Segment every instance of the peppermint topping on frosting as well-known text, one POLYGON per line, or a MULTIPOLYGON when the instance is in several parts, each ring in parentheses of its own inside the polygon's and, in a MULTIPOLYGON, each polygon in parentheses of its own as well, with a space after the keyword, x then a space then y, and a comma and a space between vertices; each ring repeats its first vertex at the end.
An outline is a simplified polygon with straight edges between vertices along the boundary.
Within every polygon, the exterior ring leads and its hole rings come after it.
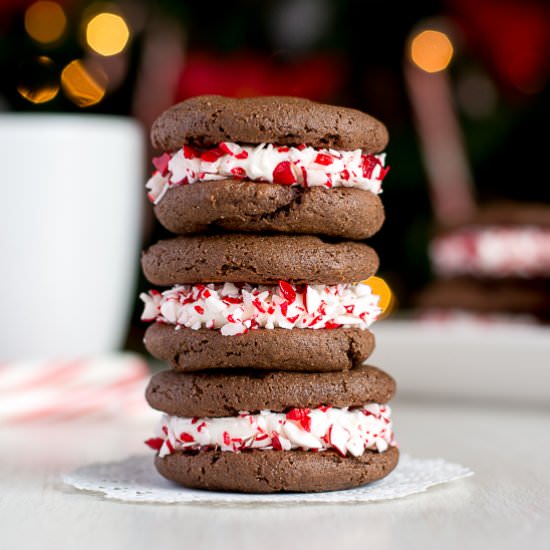
POLYGON ((210 448, 231 452, 239 452, 253 449, 286 451, 296 449, 316 451, 335 450, 344 457, 348 454, 356 457, 361 456, 366 449, 382 452, 395 445, 392 429, 390 406, 370 403, 355 409, 324 406, 312 409, 307 408, 299 409, 295 408, 286 413, 277 413, 269 411, 261 411, 258 415, 242 411, 239 416, 215 418, 185 418, 163 415, 159 428, 159 436, 145 442, 162 457, 177 451, 193 451, 210 448))
POLYGON ((431 244, 430 253, 436 271, 443 276, 462 275, 468 274, 480 276, 505 277, 541 277, 550 275, 550 229, 529 226, 519 227, 492 227, 488 226, 463 229, 435 239, 431 244))
POLYGON ((199 151, 187 145, 173 153, 166 153, 153 159, 156 171, 146 184, 150 201, 157 204, 170 187, 204 181, 232 178, 306 187, 321 186, 328 188, 337 187, 351 187, 370 191, 376 194, 381 193, 381 183, 390 168, 384 166, 385 154, 363 154, 360 149, 352 151, 339 151, 331 149, 317 149, 303 145, 296 147, 278 146, 270 144, 263 144, 256 146, 243 146, 229 142, 222 142, 215 148, 199 151))
POLYGON ((373 294, 369 284, 343 284, 330 286, 318 285, 293 285, 281 280, 277 286, 252 286, 248 284, 235 285, 231 283, 201 285, 178 285, 161 293, 155 290, 139 295, 145 305, 141 318, 145 321, 157 321, 193 329, 207 328, 220 329, 223 335, 243 334, 250 330, 261 328, 272 329, 277 327, 286 328, 330 329, 339 327, 367 329, 382 312, 378 305, 379 297, 373 294))

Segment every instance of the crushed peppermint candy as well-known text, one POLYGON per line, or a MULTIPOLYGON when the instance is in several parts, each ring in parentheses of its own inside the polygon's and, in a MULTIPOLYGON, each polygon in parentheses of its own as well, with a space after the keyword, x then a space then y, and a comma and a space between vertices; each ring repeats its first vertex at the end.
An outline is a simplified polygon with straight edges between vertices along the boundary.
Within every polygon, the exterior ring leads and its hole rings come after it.
POLYGON ((436 238, 430 245, 430 255, 437 273, 444 276, 468 275, 498 277, 522 277, 526 278, 547 277, 550 273, 550 229, 533 226, 520 226, 516 227, 494 226, 478 227, 474 226, 464 228, 436 238))
POLYGON ((174 152, 164 154, 152 160, 156 170, 146 185, 149 200, 155 204, 159 202, 169 188, 202 181, 245 178, 254 181, 308 187, 321 186, 326 188, 341 187, 353 187, 378 194, 382 192, 381 183, 390 168, 385 165, 385 154, 365 154, 359 149, 352 151, 341 151, 330 149, 317 149, 303 145, 296 147, 279 146, 271 144, 263 144, 256 146, 243 146, 230 142, 223 142, 212 149, 199 150, 187 145, 174 152))
POLYGON ((353 327, 366 330, 378 317, 382 311, 378 304, 379 296, 375 295, 368 284, 310 285, 295 285, 281 280, 278 285, 258 286, 231 283, 215 284, 178 285, 161 293, 155 290, 139 295, 145 305, 141 320, 161 322, 197 330, 201 328, 220 329, 222 335, 235 335, 261 328, 272 329, 278 327, 287 329, 300 328, 319 329, 346 328, 353 327))
POLYGON ((157 452, 161 458, 176 451, 193 451, 209 449, 218 449, 222 451, 239 452, 252 449, 285 451, 295 449, 314 451, 336 450, 342 456, 349 454, 356 457, 361 456, 365 450, 384 452, 391 446, 395 446, 391 418, 391 408, 387 405, 370 403, 358 408, 335 408, 327 405, 312 409, 293 409, 286 413, 278 413, 265 410, 257 414, 252 414, 242 411, 238 416, 215 418, 184 418, 165 414, 161 419, 158 436, 147 440, 146 444, 157 452))

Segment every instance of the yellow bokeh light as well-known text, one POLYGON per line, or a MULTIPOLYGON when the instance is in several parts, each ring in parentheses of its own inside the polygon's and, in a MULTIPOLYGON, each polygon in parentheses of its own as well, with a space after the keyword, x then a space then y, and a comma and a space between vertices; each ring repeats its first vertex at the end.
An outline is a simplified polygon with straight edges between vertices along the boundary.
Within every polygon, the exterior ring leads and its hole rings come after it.
POLYGON ((65 93, 74 103, 80 107, 88 107, 96 104, 101 101, 105 94, 106 88, 105 82, 100 82, 106 78, 97 71, 93 71, 86 67, 82 61, 78 60, 74 60, 67 65, 63 70, 61 74, 61 84, 65 93))
POLYGON ((66 28, 67 20, 63 9, 58 3, 49 1, 38 1, 27 8, 24 18, 24 23, 26 31, 32 38, 38 42, 46 44, 52 43, 58 40, 63 34, 66 28))
POLYGON ((22 69, 22 74, 16 87, 19 94, 28 101, 35 104, 45 103, 55 98, 59 91, 59 86, 55 63, 48 56, 40 56, 23 64, 22 69))
POLYGON ((419 67, 425 71, 431 73, 442 71, 447 68, 452 58, 454 51, 453 46, 449 38, 445 33, 434 30, 425 30, 416 35, 412 40, 410 52, 413 62, 419 67))
POLYGON ((391 289, 384 279, 374 276, 362 282, 370 287, 373 293, 379 297, 379 306, 382 310, 382 316, 385 317, 393 310, 395 303, 395 298, 391 289))
POLYGON ((55 98, 59 91, 59 86, 45 86, 34 89, 28 88, 24 86, 20 85, 16 87, 20 95, 32 103, 37 104, 45 103, 55 98))
POLYGON ((124 19, 120 15, 105 12, 94 16, 88 23, 86 27, 86 41, 89 47, 97 53, 104 56, 111 56, 119 53, 124 49, 128 42, 130 35, 129 29, 124 19))

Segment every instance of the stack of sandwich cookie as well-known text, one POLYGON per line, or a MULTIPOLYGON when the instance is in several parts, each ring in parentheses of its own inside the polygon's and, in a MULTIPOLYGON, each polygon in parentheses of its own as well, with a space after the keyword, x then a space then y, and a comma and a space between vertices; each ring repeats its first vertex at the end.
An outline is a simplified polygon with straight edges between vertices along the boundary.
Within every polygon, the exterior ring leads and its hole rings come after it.
POLYGON ((143 271, 150 282, 163 288, 143 294, 143 319, 152 323, 145 334, 146 349, 173 368, 153 376, 147 391, 148 404, 164 413, 157 437, 146 442, 157 451, 156 467, 163 476, 189 487, 249 492, 320 491, 351 488, 386 476, 398 461, 388 404, 396 388, 391 376, 362 362, 373 352, 374 338, 369 328, 381 312, 377 298, 363 281, 377 273, 378 255, 360 240, 378 231, 385 217, 380 199, 381 183, 388 169, 382 152, 387 142, 386 128, 374 118, 355 110, 319 104, 299 98, 271 97, 234 100, 217 96, 201 96, 178 104, 162 114, 152 127, 152 144, 165 152, 153 161, 156 171, 146 185, 159 222, 179 236, 153 244, 142 256, 143 271))

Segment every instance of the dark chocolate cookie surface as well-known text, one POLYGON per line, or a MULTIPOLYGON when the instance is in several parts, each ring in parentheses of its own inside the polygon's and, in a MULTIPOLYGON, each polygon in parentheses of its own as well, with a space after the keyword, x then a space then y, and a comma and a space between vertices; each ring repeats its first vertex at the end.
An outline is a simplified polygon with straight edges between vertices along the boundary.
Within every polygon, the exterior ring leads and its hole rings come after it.
POLYGON ((480 210, 478 214, 474 217, 472 224, 479 225, 529 226, 536 225, 548 228, 550 227, 550 205, 542 203, 497 202, 488 205, 480 210))
POLYGON ((173 106, 159 116, 152 126, 151 139, 154 147, 167 151, 179 148, 185 143, 205 148, 227 140, 246 144, 273 143, 284 145, 299 145, 303 143, 314 147, 347 150, 361 149, 367 152, 380 152, 387 146, 388 134, 384 125, 372 116, 353 109, 317 103, 306 99, 293 97, 259 97, 236 99, 213 95, 206 95, 192 98, 173 106))
POLYGON ((167 478, 187 487, 212 490, 258 493, 287 492, 314 492, 329 491, 353 488, 383 478, 393 470, 398 462, 399 452, 396 447, 391 447, 382 453, 367 450, 361 457, 341 456, 332 450, 323 452, 256 450, 239 453, 216 451, 202 451, 194 454, 179 452, 155 460, 155 464, 160 474, 167 478))
POLYGON ((145 337, 145 344, 149 352, 155 357, 166 362, 176 370, 191 372, 208 369, 220 369, 249 368, 265 370, 310 371, 318 372, 346 370, 360 364, 372 353, 375 344, 373 334, 367 330, 338 328, 334 329, 297 329, 289 330, 281 328, 251 330, 245 334, 233 336, 224 336, 218 330, 202 329, 197 330, 182 328, 178 330, 172 325, 156 323, 148 327, 145 337))
POLYGON ((241 411, 256 412, 267 409, 277 412, 283 412, 293 407, 304 408, 313 408, 323 405, 338 407, 361 406, 370 402, 387 403, 395 394, 395 381, 390 375, 375 367, 362 365, 350 370, 335 372, 309 373, 273 371, 268 372, 245 370, 238 372, 183 373, 167 370, 153 376, 146 391, 146 398, 150 406, 171 415, 183 417, 220 417, 237 415, 241 411))
POLYGON ((526 226, 539 226, 545 228, 550 228, 550 205, 546 203, 526 202, 501 201, 488 204, 480 208, 466 223, 445 229, 440 233, 443 235, 462 229, 469 228, 493 226, 509 227, 526 226))
POLYGON ((417 305, 424 309, 463 310, 484 314, 496 314, 500 313, 517 314, 531 314, 543 320, 550 319, 550 283, 544 280, 514 279, 480 279, 472 277, 456 277, 458 278, 443 279, 433 282, 417 296, 417 305))
POLYGON ((197 233, 213 230, 318 234, 353 239, 363 239, 374 235, 380 228, 384 220, 384 211, 380 197, 368 191, 343 187, 331 189, 316 187, 306 189, 298 186, 287 186, 241 180, 221 180, 178 186, 169 190, 154 210, 157 218, 166 229, 177 234, 197 233))
POLYGON ((379 261, 375 251, 364 243, 354 242, 326 242, 317 237, 308 235, 288 235, 229 234, 222 236, 182 236, 158 242, 145 251, 142 256, 142 267, 146 278, 153 284, 164 286, 183 284, 219 282, 245 282, 253 284, 276 284, 280 280, 296 283, 323 284, 329 285, 356 282, 367 279, 376 273, 379 261))

